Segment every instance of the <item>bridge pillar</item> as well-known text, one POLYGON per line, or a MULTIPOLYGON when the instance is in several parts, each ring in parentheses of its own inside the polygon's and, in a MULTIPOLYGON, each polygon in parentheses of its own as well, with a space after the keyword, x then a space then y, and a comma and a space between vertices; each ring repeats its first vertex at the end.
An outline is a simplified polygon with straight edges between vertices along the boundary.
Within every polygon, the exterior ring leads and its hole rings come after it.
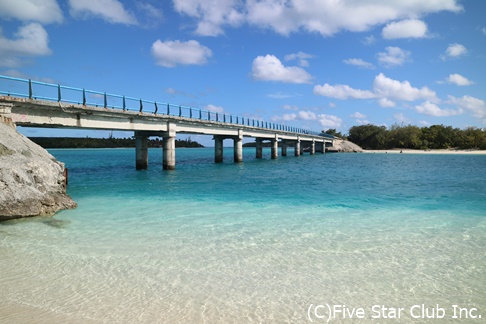
POLYGON ((216 136, 215 134, 214 138, 215 144, 215 163, 222 163, 223 161, 223 142, 224 138, 220 136, 216 136))
POLYGON ((301 151, 300 138, 295 142, 294 151, 294 155, 296 156, 300 156, 301 151))
POLYGON ((283 156, 287 156, 287 140, 282 140, 281 143, 281 155, 283 156))
POLYGON ((313 155, 315 154, 315 142, 316 141, 312 140, 310 150, 310 154, 313 155))
POLYGON ((136 170, 146 170, 148 167, 148 136, 141 134, 143 133, 135 132, 135 136, 136 156, 136 170))
POLYGON ((276 138, 272 139, 271 140, 271 159, 277 159, 278 157, 278 140, 276 135, 276 138))
POLYGON ((168 131, 164 134, 163 139, 163 170, 175 170, 176 159, 175 150, 176 129, 176 125, 172 123, 168 123, 168 131))
POLYGON ((260 138, 256 138, 256 157, 257 159, 261 159, 263 155, 262 152, 262 139, 260 138))
POLYGON ((9 103, 2 103, 4 102, 0 103, 0 122, 14 127, 15 129, 15 125, 12 121, 11 113, 11 109, 13 106, 13 104, 9 103))
POLYGON ((243 161, 243 157, 242 150, 243 152, 242 142, 243 136, 243 132, 240 128, 240 130, 238 130, 238 136, 234 137, 234 162, 236 163, 240 163, 243 161))
POLYGON ((326 141, 322 142, 322 148, 321 153, 325 154, 323 153, 325 153, 326 142, 324 142, 326 141))

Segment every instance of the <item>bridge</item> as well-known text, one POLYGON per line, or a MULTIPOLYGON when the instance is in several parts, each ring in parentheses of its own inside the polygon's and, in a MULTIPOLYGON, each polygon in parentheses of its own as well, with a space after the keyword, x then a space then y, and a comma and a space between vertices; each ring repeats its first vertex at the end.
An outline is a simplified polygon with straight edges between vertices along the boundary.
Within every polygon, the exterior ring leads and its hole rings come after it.
POLYGON ((155 136, 163 138, 163 170, 174 170, 176 165, 175 146, 176 133, 212 135, 215 143, 215 163, 223 162, 223 139, 232 139, 234 146, 234 162, 239 163, 243 161, 242 148, 242 141, 245 136, 255 138, 256 146, 256 158, 262 158, 263 141, 271 141, 271 159, 278 159, 278 148, 280 143, 282 156, 287 156, 287 146, 293 145, 295 157, 302 154, 304 145, 308 147, 311 155, 318 151, 325 153, 326 143, 332 144, 334 137, 322 133, 270 122, 190 107, 95 91, 0 75, 0 117, 20 126, 33 127, 66 128, 79 128, 105 130, 133 131, 135 136, 136 150, 136 169, 148 169, 148 137, 155 136))

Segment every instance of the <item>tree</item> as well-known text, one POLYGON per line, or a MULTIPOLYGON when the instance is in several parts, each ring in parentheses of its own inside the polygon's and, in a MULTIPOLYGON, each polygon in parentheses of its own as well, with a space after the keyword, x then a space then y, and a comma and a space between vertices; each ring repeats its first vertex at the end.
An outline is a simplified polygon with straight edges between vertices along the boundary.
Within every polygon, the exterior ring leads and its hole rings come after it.
POLYGON ((370 124, 365 125, 351 127, 349 131, 348 140, 366 149, 382 149, 385 147, 386 137, 386 133, 387 131, 385 126, 378 126, 370 124))
POLYGON ((329 129, 324 132, 326 134, 327 134, 337 137, 341 138, 345 137, 340 133, 342 132, 337 132, 336 129, 329 129))
POLYGON ((404 126, 393 124, 387 134, 387 139, 386 148, 400 148, 417 149, 422 148, 422 140, 421 138, 422 132, 420 128, 412 125, 404 126))

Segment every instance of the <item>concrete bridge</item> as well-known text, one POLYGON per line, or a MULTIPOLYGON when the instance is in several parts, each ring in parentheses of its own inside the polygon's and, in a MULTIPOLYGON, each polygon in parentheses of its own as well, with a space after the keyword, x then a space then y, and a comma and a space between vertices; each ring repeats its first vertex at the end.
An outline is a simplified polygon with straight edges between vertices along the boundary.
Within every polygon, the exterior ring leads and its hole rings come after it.
POLYGON ((256 138, 256 158, 262 158, 262 142, 271 141, 271 159, 278 159, 278 147, 280 142, 282 156, 287 156, 287 146, 293 145, 295 157, 301 155, 305 144, 312 155, 317 151, 324 153, 327 142, 331 145, 334 137, 329 135, 274 123, 183 106, 100 92, 23 79, 9 77, 0 75, 0 116, 20 126, 59 128, 78 128, 106 130, 134 131, 136 143, 136 169, 148 169, 148 137, 153 136, 163 137, 163 170, 174 170, 176 165, 175 146, 176 133, 212 135, 215 143, 215 163, 223 162, 223 139, 232 139, 234 144, 234 162, 238 163, 242 162, 242 141, 244 137, 256 138))

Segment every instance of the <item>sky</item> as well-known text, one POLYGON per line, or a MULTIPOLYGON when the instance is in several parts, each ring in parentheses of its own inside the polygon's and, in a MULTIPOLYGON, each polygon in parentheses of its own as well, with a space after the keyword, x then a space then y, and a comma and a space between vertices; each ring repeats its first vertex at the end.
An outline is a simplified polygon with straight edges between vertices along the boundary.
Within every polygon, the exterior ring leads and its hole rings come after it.
MULTIPOLYGON (((486 128, 486 1, 477 0, 164 0, 0 0, 0 74, 193 107, 285 124, 317 131, 335 129, 346 135, 351 126, 369 124, 391 126, 395 124, 425 126, 440 124, 461 128, 472 126, 486 128)), ((22 128, 21 132, 29 136, 86 136, 83 130, 57 130, 22 128)), ((102 131, 88 136, 104 136, 102 131)))

